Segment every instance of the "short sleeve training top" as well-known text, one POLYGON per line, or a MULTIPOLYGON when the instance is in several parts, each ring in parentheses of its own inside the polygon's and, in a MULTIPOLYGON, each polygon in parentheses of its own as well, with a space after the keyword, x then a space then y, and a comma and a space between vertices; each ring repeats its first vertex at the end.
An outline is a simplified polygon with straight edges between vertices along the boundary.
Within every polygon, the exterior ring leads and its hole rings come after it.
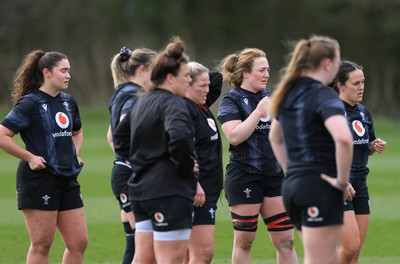
POLYGON ((281 125, 283 136, 286 146, 288 161, 288 176, 291 170, 301 171, 302 170, 314 170, 328 172, 336 176, 336 167, 335 148, 334 141, 323 123, 331 116, 344 114, 344 107, 336 92, 313 79, 306 77, 300 77, 295 82, 289 91, 278 112, 277 118, 281 125))
POLYGON ((129 156, 130 136, 130 132, 129 129, 123 137, 115 138, 115 133, 117 125, 120 123, 121 116, 128 114, 134 104, 137 100, 137 94, 143 91, 140 86, 132 82, 128 82, 118 86, 117 90, 114 93, 109 103, 110 121, 110 125, 113 138, 115 154, 116 154, 116 159, 123 160, 127 160, 129 156))
MULTIPOLYGON (((275 157, 268 139, 270 129, 271 117, 269 113, 261 118, 252 135, 244 142, 236 146, 231 145, 229 146, 230 156, 230 162, 239 166, 244 170, 253 173, 264 174, 270 176, 283 176, 282 171, 275 157)), ((219 108, 217 117, 222 124, 229 121, 238 120, 245 121, 256 108, 261 99, 270 95, 270 88, 255 93, 248 91, 240 87, 238 87, 229 91, 222 97, 219 108)))
POLYGON ((356 172, 360 172, 364 171, 368 173, 370 171, 367 167, 368 160, 369 156, 369 143, 376 139, 374 130, 373 121, 370 113, 364 105, 357 103, 353 106, 351 106, 344 101, 345 111, 345 116, 348 122, 353 138, 353 159, 351 171, 356 172))
POLYGON ((49 171, 55 175, 68 177, 71 176, 77 176, 81 170, 76 154, 76 150, 72 138, 72 132, 81 130, 81 121, 78 107, 74 99, 68 93, 60 92, 55 98, 40 90, 35 90, 22 97, 5 118, 1 124, 15 133, 20 133, 22 139, 25 144, 27 150, 35 155, 43 157, 46 161, 46 166, 49 171))

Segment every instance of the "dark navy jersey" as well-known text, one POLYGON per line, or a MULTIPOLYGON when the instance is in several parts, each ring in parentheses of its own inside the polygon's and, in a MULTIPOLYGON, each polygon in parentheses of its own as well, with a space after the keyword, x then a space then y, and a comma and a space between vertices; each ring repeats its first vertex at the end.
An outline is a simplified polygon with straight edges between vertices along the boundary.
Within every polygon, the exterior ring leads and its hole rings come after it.
POLYGON ((222 144, 219 130, 214 117, 208 107, 209 106, 199 106, 191 100, 187 98, 185 98, 191 117, 192 115, 195 139, 195 146, 198 159, 199 169, 199 181, 206 194, 211 193, 218 193, 222 190, 223 180, 222 151, 222 144))
POLYGON ((353 106, 351 106, 344 101, 345 111, 345 117, 346 117, 351 131, 353 136, 353 159, 351 171, 356 172, 361 172, 363 171, 367 173, 369 172, 367 166, 370 149, 369 148, 369 143, 376 139, 374 129, 372 118, 370 113, 364 105, 357 103, 353 106))
POLYGON ((77 176, 81 169, 77 159, 76 150, 72 138, 72 131, 79 131, 81 128, 81 121, 78 107, 75 101, 69 94, 61 92, 54 98, 46 93, 39 90, 35 90, 22 97, 2 122, 2 125, 14 132, 15 134, 20 133, 22 139, 25 144, 27 150, 35 155, 43 157, 46 161, 47 170, 58 176, 77 176))
MULTIPOLYGON (((261 118, 257 126, 252 134, 247 140, 236 146, 231 145, 229 146, 230 154, 230 162, 239 166, 244 170, 253 173, 265 174, 269 176, 275 176, 282 175, 282 171, 275 157, 268 139, 270 128, 270 113, 261 118)), ((221 100, 218 112, 218 118, 222 124, 229 121, 238 120, 245 121, 256 108, 261 99, 270 95, 270 89, 268 88, 262 91, 255 93, 246 90, 239 87, 237 87, 226 93, 221 100)))
MULTIPOLYGON (((194 162, 196 158, 193 130, 190 116, 184 99, 172 94, 169 90, 155 88, 155 89, 140 97, 130 112, 131 145, 129 159, 133 169, 134 175, 128 180, 130 199, 136 201, 145 200, 175 195, 179 195, 187 198, 193 200, 196 190, 197 180, 193 172, 194 162)), ((115 133, 118 134, 119 130, 119 125, 115 133)))
POLYGON ((128 82, 118 86, 117 90, 113 94, 109 104, 110 120, 111 131, 113 138, 114 149, 116 156, 116 160, 127 160, 129 155, 129 150, 130 142, 129 144, 130 136, 130 131, 127 131, 124 137, 115 138, 115 130, 120 121, 121 116, 127 114, 137 99, 137 93, 143 91, 140 86, 132 82, 128 82))
POLYGON ((288 159, 288 175, 291 170, 301 171, 304 170, 317 170, 336 175, 335 145, 331 135, 325 127, 324 122, 330 117, 336 115, 344 115, 344 107, 342 102, 334 91, 316 80, 306 77, 300 77, 295 82, 292 87, 288 92, 278 112, 277 118, 280 122, 288 159))

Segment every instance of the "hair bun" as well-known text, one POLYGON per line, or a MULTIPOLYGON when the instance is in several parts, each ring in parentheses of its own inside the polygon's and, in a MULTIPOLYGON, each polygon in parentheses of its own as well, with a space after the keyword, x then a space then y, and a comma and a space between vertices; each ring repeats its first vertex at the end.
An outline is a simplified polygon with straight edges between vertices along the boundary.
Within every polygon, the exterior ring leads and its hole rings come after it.
POLYGON ((131 55, 132 51, 132 50, 124 46, 120 50, 120 61, 123 62, 128 61, 131 55))
POLYGON ((182 40, 178 37, 174 37, 173 40, 173 42, 167 45, 166 50, 166 55, 169 57, 173 58, 178 59, 181 57, 185 50, 185 46, 182 40))

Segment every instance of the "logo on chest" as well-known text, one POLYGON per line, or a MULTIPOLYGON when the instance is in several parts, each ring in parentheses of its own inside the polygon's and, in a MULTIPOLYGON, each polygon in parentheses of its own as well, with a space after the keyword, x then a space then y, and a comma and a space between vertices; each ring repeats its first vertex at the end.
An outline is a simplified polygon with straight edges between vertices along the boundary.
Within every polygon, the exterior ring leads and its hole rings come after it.
POLYGON ((68 116, 64 113, 62 112, 58 112, 55 116, 55 120, 57 124, 60 128, 65 129, 69 126, 69 120, 68 116))
POLYGON ((267 122, 271 120, 271 115, 268 111, 267 113, 263 114, 260 119, 262 122, 267 122))
POLYGON ((213 119, 211 118, 207 118, 207 121, 210 128, 215 132, 217 131, 217 128, 215 123, 213 119))
POLYGON ((365 129, 363 125, 359 120, 356 120, 352 122, 352 128, 358 136, 362 137, 365 133, 365 129))

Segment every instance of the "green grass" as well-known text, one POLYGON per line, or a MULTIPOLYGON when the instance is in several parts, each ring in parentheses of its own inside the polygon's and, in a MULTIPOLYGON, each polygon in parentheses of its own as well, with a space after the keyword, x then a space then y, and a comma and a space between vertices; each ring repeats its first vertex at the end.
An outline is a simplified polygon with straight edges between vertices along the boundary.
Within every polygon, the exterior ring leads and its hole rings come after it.
MULTIPOLYGON (((84 169, 79 177, 85 204, 89 233, 89 245, 85 255, 85 263, 93 264, 104 263, 114 264, 121 263, 121 257, 124 247, 123 229, 119 219, 119 207, 111 191, 110 178, 113 156, 106 142, 106 134, 108 126, 108 113, 106 108, 99 110, 80 109, 84 126, 84 145, 80 156, 85 163, 84 169)), ((382 155, 376 154, 371 157, 369 166, 371 170, 368 180, 371 198, 371 207, 372 211, 370 225, 366 241, 362 252, 361 263, 400 263, 399 238, 400 211, 396 206, 400 201, 399 191, 400 187, 400 139, 399 135, 400 124, 381 118, 375 118, 375 128, 377 135, 388 142, 387 150, 382 155)), ((15 196, 15 172, 18 161, 0 150, 0 263, 24 263, 29 243, 29 239, 21 212, 17 210, 15 196)), ((230 259, 233 236, 228 205, 223 196, 218 204, 216 231, 215 256, 213 262, 217 264, 230 263, 230 259)), ((253 263, 275 263, 275 253, 261 221, 257 237, 252 250, 253 263)), ((51 263, 60 263, 64 247, 60 237, 57 233, 51 252, 51 263)), ((296 234, 296 247, 300 260, 303 254, 300 241, 296 234)), ((224 141, 225 154, 224 159, 225 165, 228 158, 227 143, 224 141)), ((7 111, 1 110, 0 117, 2 119, 7 111)))

